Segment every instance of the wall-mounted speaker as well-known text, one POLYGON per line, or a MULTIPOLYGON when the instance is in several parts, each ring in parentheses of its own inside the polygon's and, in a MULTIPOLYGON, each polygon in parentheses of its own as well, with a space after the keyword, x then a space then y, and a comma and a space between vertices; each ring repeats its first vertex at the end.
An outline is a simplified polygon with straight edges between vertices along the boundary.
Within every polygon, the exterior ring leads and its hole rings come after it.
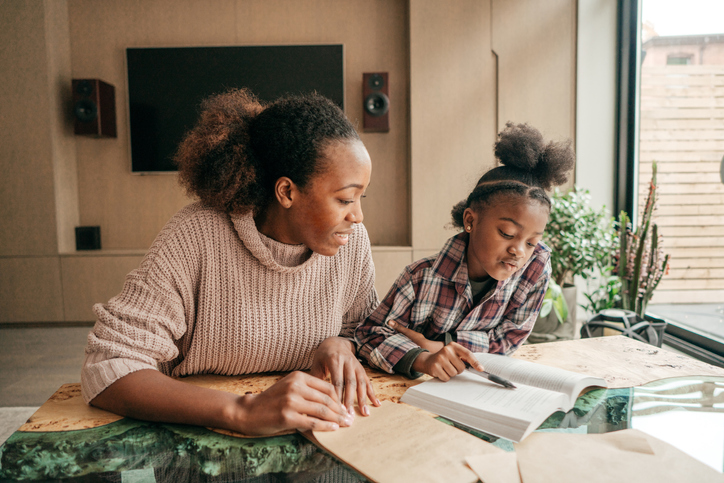
POLYGON ((97 79, 72 79, 73 99, 74 133, 80 135, 87 135, 101 137, 116 137, 115 93, 114 86, 97 79))
POLYGON ((385 72, 381 73, 363 73, 363 108, 364 112, 363 117, 363 128, 365 132, 389 132, 389 96, 388 73, 385 72))
POLYGON ((100 226, 79 226, 75 227, 76 243, 76 250, 94 250, 101 249, 101 243, 100 226))

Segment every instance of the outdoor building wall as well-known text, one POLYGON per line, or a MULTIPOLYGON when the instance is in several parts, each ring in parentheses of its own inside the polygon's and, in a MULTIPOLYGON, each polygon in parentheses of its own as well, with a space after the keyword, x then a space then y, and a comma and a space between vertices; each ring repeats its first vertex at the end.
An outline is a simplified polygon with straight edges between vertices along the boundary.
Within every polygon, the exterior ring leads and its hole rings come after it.
MULTIPOLYGON (((715 40, 705 43, 686 43, 686 38, 676 37, 671 37, 671 42, 677 45, 658 45, 653 42, 645 43, 642 48, 646 53, 642 67, 659 66, 663 66, 667 65, 667 59, 671 56, 690 56, 690 65, 724 65, 724 36, 718 35, 715 40)), ((658 38, 662 40, 668 38, 658 38)))

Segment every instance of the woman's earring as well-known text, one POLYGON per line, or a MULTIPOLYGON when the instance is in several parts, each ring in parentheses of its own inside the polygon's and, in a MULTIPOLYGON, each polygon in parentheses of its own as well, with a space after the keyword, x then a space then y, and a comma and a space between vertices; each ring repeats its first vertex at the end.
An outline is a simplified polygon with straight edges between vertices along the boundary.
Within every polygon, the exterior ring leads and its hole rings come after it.
POLYGON ((472 227, 470 226, 472 225, 467 225, 466 230, 466 231, 470 232, 472 227))

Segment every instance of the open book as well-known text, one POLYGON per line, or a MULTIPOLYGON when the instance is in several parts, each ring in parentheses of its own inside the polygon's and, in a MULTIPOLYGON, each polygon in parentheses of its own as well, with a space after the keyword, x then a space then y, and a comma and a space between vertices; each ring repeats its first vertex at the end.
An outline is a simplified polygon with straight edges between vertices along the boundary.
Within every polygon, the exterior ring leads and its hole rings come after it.
POLYGON ((489 434, 519 442, 538 427, 549 416, 558 410, 569 411, 583 390, 592 387, 607 387, 606 381, 598 377, 591 377, 565 370, 494 354, 478 353, 476 355, 487 371, 507 379, 517 385, 516 389, 505 388, 467 370, 447 382, 433 379, 407 389, 401 401, 489 434))

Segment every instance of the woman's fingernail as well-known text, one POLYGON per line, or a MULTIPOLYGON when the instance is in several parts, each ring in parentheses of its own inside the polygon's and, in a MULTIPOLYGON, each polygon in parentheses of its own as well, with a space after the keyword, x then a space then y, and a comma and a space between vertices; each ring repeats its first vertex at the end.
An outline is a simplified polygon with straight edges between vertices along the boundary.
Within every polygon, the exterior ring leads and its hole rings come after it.
POLYGON ((362 412, 365 416, 369 416, 369 410, 367 406, 365 404, 362 408, 362 412))
POLYGON ((332 430, 335 431, 339 429, 339 425, 336 423, 332 423, 332 430))
POLYGON ((381 405, 381 403, 379 399, 376 399, 377 405, 381 405))
POLYGON ((352 416, 348 415, 344 418, 344 421, 347 426, 351 426, 353 423, 354 419, 352 416))
POLYGON ((396 323, 391 321, 391 322, 388 323, 390 327, 394 328, 396 327, 396 323))

